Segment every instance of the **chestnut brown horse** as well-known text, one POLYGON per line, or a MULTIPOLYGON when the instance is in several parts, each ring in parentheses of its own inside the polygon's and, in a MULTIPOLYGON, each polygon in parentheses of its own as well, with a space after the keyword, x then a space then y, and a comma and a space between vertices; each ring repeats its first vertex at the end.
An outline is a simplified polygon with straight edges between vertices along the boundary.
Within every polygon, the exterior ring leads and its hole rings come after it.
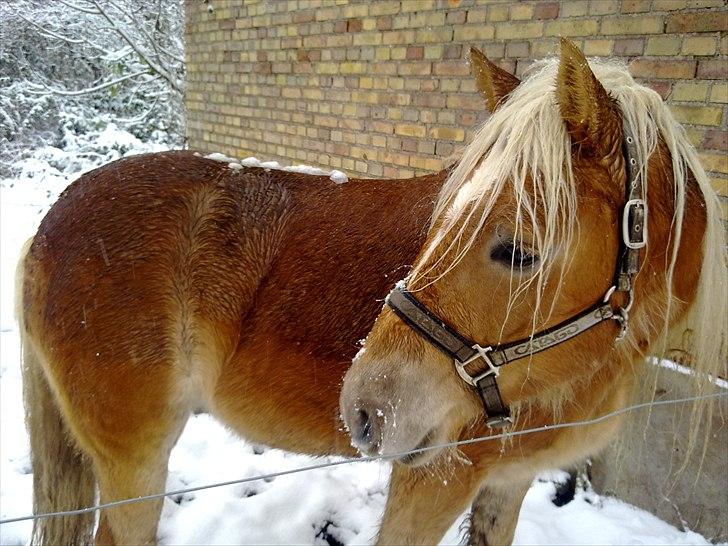
MULTIPOLYGON (((42 222, 19 267, 19 315, 23 339, 25 396, 34 474, 34 510, 38 513, 93 505, 97 486, 101 503, 163 491, 169 454, 191 412, 203 408, 251 441, 309 454, 354 454, 349 437, 340 431, 339 408, 360 450, 388 454, 488 432, 477 391, 461 379, 451 361, 381 302, 395 283, 406 276, 407 292, 467 338, 494 344, 536 336, 600 301, 612 282, 619 252, 627 170, 622 152, 623 125, 629 124, 649 206, 649 242, 640 257, 629 316, 621 293, 606 302, 621 309, 626 338, 615 343, 620 323, 610 319, 563 343, 505 366, 497 381, 502 404, 510 407, 511 430, 596 416, 626 403, 636 364, 692 306, 703 321, 696 330, 700 371, 714 372, 720 364, 718 319, 726 286, 716 199, 695 156, 657 95, 633 82, 624 68, 593 63, 597 78, 573 44, 563 43, 561 60, 543 63, 523 84, 475 52, 472 61, 479 88, 493 113, 452 171, 408 180, 354 180, 339 186, 326 177, 254 168, 238 169, 182 151, 126 158, 82 176, 65 191, 42 222), (364 350, 349 364, 369 331, 364 350)), ((535 472, 579 460, 604 446, 619 424, 614 420, 586 428, 534 434, 512 440, 409 456, 395 463, 379 541, 384 544, 435 544, 462 509, 476 500, 471 543, 497 544, 510 542, 523 495, 535 472)), ((162 502, 145 502, 103 510, 95 538, 99 544, 153 544, 162 502)), ((34 540, 54 544, 91 541, 93 517, 68 517, 36 521, 34 540)))

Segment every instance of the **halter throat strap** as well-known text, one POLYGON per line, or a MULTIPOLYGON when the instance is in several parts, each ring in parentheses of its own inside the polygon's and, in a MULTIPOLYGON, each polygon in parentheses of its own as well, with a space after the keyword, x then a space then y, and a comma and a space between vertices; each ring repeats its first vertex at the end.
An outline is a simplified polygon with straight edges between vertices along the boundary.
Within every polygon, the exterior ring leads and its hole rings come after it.
POLYGON ((429 309, 406 289, 404 282, 399 283, 387 297, 386 303, 399 318, 425 339, 454 360, 456 371, 465 382, 475 388, 483 404, 487 426, 492 427, 503 427, 512 422, 508 406, 504 403, 496 380, 501 366, 513 361, 536 354, 568 340, 607 320, 615 320, 621 325, 617 340, 622 339, 626 333, 630 309, 633 302, 633 290, 634 278, 640 269, 640 251, 647 243, 647 207, 641 173, 638 167, 636 143, 630 132, 625 131, 623 150, 627 173, 626 200, 622 213, 620 250, 616 266, 615 283, 606 293, 602 301, 562 323, 521 340, 497 346, 482 346, 463 336, 429 309), (612 296, 619 291, 627 294, 627 304, 616 309, 611 302, 612 296))

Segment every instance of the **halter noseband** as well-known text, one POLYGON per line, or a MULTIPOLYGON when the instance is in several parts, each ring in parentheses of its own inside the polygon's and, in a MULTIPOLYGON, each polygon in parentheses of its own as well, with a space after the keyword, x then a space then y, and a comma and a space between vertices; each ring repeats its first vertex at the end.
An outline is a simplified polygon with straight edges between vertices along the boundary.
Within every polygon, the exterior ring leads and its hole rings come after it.
POLYGON ((644 185, 637 161, 637 148, 633 137, 626 130, 623 145, 626 167, 626 201, 622 214, 620 251, 617 263, 614 283, 608 290, 602 300, 585 311, 555 326, 535 334, 528 338, 498 346, 482 346, 463 336, 432 312, 406 289, 404 282, 400 282, 387 297, 386 303, 410 327, 445 354, 454 359, 456 371, 463 380, 476 389, 482 401, 488 427, 503 427, 512 422, 508 406, 504 403, 496 380, 502 365, 544 351, 578 335, 607 320, 616 320, 620 326, 620 331, 616 339, 620 340, 626 335, 630 310, 633 302, 634 278, 640 267, 640 251, 647 243, 647 208, 644 185), (611 298, 617 292, 626 293, 628 302, 622 307, 612 307, 611 298), (468 366, 481 359, 482 363, 477 370, 468 371, 468 366))

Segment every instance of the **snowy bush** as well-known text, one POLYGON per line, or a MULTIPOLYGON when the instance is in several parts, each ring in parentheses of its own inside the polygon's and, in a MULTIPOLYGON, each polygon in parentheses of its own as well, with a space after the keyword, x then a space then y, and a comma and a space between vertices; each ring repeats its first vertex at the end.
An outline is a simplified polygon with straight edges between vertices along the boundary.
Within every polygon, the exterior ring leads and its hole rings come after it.
POLYGON ((8 176, 14 171, 13 164, 29 156, 33 149, 46 145, 62 148, 71 141, 79 146, 79 140, 93 142, 110 122, 143 140, 164 141, 174 146, 182 146, 184 135, 184 110, 183 103, 184 73, 183 43, 184 13, 182 0, 53 0, 3 0, 0 4, 0 176, 8 176))

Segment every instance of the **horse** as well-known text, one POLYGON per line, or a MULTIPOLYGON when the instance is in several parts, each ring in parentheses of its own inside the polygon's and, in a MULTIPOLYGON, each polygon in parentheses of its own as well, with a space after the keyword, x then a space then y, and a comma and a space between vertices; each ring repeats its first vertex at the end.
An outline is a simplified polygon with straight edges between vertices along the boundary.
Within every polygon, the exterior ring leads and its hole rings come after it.
MULTIPOLYGON (((560 58, 543 62, 522 82, 473 49, 470 66, 491 115, 452 168, 408 180, 355 180, 336 185, 327 177, 250 167, 240 169, 184 151, 128 157, 83 175, 62 193, 23 252, 17 275, 17 314, 21 328, 26 418, 30 436, 35 514, 93 505, 97 487, 101 503, 164 491, 168 456, 191 412, 206 411, 249 440, 288 450, 319 455, 369 453, 396 456, 378 541, 382 544, 435 544, 461 511, 472 502, 471 544, 510 543, 523 496, 534 473, 583 459, 608 443, 618 428, 618 418, 578 429, 554 430, 454 448, 437 447, 453 440, 588 418, 627 405, 636 370, 669 330, 693 317, 696 377, 720 370, 725 326, 719 319, 727 290, 717 198, 687 141, 656 93, 634 82, 624 67, 586 59, 572 43, 562 41, 560 58), (455 366, 447 350, 453 340, 470 344, 456 350, 455 366), (645 194, 624 196, 626 182, 645 194), (509 350, 525 352, 524 358, 505 358, 509 350), (632 142, 622 150, 627 127, 632 142)), ((93 515, 53 518, 34 521, 33 540, 40 543, 155 544, 161 500, 105 508, 94 533, 93 515)))

